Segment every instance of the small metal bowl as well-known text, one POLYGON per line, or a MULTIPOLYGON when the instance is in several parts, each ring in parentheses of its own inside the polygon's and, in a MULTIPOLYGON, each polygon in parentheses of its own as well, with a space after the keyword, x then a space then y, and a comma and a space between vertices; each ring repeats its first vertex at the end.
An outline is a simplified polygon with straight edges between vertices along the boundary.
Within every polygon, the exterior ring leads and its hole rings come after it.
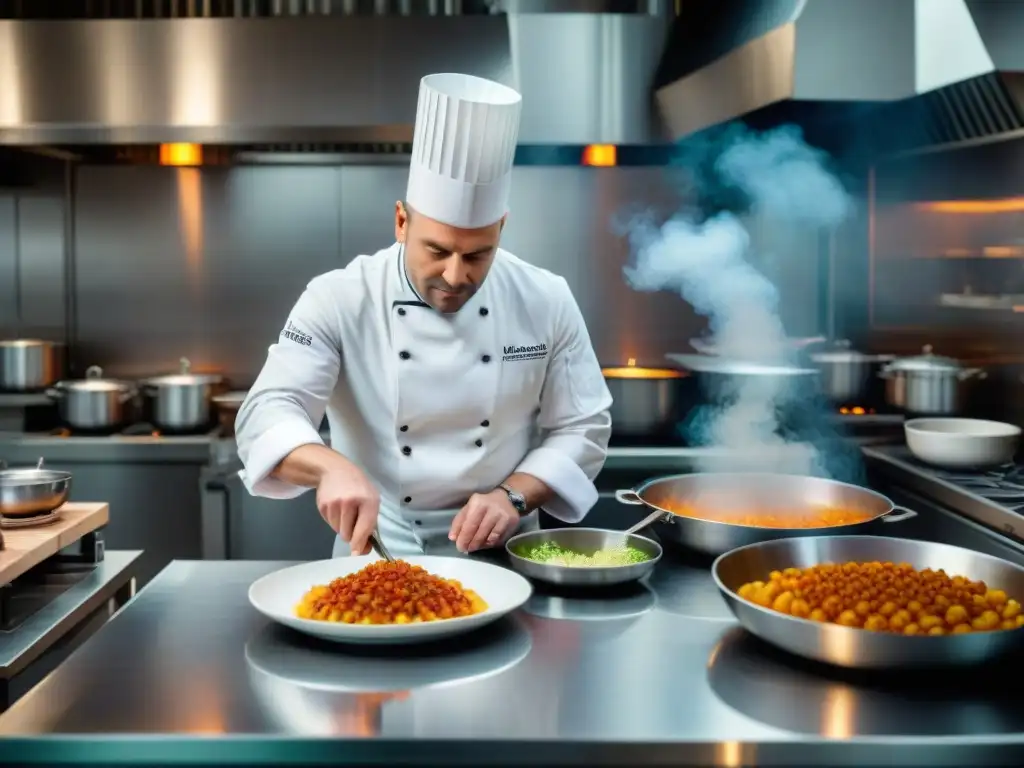
POLYGON ((642 579, 651 573, 662 556, 662 547, 656 541, 638 534, 628 534, 620 531, 592 528, 561 528, 526 532, 513 537, 505 544, 512 568, 526 577, 547 583, 566 586, 605 586, 625 583, 642 579), (549 542, 582 555, 590 555, 600 550, 622 546, 632 546, 649 555, 650 559, 643 562, 620 566, 571 567, 534 561, 517 554, 522 549, 535 546, 549 542))
POLYGON ((68 472, 43 469, 41 459, 36 468, 18 468, 6 469, 0 464, 0 516, 13 517, 23 517, 47 513, 56 509, 66 502, 69 494, 72 474, 68 472))

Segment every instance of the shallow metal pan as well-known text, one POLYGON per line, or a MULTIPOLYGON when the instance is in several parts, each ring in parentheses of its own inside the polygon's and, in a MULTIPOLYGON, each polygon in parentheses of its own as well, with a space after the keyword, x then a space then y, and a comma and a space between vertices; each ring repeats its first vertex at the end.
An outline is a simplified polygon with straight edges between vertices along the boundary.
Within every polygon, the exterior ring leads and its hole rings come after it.
POLYGON ((66 502, 69 494, 72 475, 68 472, 45 469, 41 458, 35 468, 6 468, 6 464, 0 459, 0 516, 21 517, 44 514, 55 510, 66 502))
POLYGON ((982 664, 1024 644, 1024 629, 937 636, 907 636, 847 627, 792 617, 740 598, 736 592, 744 583, 766 579, 770 571, 790 567, 803 568, 828 562, 907 562, 916 569, 944 569, 947 573, 984 581, 992 587, 1005 590, 1010 597, 1020 600, 1024 595, 1024 568, 998 558, 959 547, 929 542, 872 536, 822 536, 810 538, 784 539, 745 546, 717 558, 712 567, 712 576, 728 606, 744 628, 761 639, 798 656, 846 668, 907 668, 982 664))
POLYGON ((651 573, 662 556, 662 547, 652 539, 636 534, 596 528, 562 528, 526 532, 513 537, 505 544, 513 570, 529 578, 548 583, 567 586, 608 586, 642 579, 651 573), (649 555, 650 559, 643 562, 620 566, 571 567, 533 561, 518 554, 523 548, 535 546, 548 542, 583 555, 589 555, 602 549, 624 546, 632 546, 649 555))
POLYGON ((715 556, 752 543, 783 538, 865 533, 878 523, 894 523, 916 516, 917 512, 896 507, 887 497, 862 487, 818 477, 767 473, 699 473, 661 477, 647 481, 634 490, 617 490, 615 496, 620 503, 645 506, 651 513, 648 520, 655 525, 659 535, 687 547, 715 556), (709 498, 708 507, 726 500, 732 508, 748 507, 755 510, 769 500, 772 507, 811 512, 814 507, 840 507, 864 512, 871 518, 855 524, 809 528, 774 528, 736 524, 679 515, 662 506, 670 499, 699 505, 704 496, 709 498))

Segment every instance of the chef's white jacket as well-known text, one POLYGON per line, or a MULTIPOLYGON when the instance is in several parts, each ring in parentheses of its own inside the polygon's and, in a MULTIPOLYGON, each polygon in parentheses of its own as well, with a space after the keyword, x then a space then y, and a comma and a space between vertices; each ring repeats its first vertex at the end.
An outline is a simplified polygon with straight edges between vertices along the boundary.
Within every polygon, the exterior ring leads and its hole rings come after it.
POLYGON ((581 521, 599 497, 593 482, 603 465, 611 430, 609 410, 612 402, 580 311, 565 280, 499 249, 484 283, 458 313, 444 316, 421 301, 406 276, 402 246, 396 244, 375 254, 359 256, 344 268, 315 277, 298 300, 236 418, 236 438, 246 486, 253 495, 292 499, 307 490, 269 476, 278 463, 298 446, 323 443, 317 429, 326 410, 332 448, 362 468, 381 493, 380 534, 397 554, 413 554, 446 544, 452 518, 473 493, 491 491, 515 471, 530 474, 545 482, 558 496, 543 506, 550 514, 568 523, 581 521))

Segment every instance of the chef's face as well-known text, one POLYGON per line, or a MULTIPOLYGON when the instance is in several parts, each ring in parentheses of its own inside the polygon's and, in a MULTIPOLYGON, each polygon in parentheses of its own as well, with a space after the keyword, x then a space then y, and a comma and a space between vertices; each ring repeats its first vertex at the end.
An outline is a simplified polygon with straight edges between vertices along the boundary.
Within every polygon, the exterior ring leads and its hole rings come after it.
POLYGON ((406 208, 402 202, 396 202, 396 239, 405 245, 405 260, 408 277, 421 298, 442 313, 456 313, 470 298, 481 285, 491 266, 499 241, 505 218, 490 226, 473 229, 462 229, 444 224, 406 208))

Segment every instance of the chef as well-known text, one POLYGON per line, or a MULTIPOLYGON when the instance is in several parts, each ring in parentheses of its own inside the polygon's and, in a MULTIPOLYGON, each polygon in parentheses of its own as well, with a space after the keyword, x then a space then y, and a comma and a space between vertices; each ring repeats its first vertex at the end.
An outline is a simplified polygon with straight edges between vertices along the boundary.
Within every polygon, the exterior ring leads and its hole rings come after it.
POLYGON ((499 545, 516 532, 535 525, 537 508, 569 523, 581 521, 599 497, 592 481, 604 465, 611 428, 610 397, 579 309, 565 280, 498 247, 506 218, 522 98, 514 89, 484 79, 457 74, 425 76, 420 85, 407 194, 395 207, 395 244, 372 255, 360 255, 344 268, 314 277, 295 305, 236 419, 236 438, 246 486, 253 495, 290 499, 314 487, 319 512, 338 535, 333 556, 366 553, 375 527, 392 554, 455 554, 499 545), (326 411, 331 447, 325 446, 317 430, 326 411))

